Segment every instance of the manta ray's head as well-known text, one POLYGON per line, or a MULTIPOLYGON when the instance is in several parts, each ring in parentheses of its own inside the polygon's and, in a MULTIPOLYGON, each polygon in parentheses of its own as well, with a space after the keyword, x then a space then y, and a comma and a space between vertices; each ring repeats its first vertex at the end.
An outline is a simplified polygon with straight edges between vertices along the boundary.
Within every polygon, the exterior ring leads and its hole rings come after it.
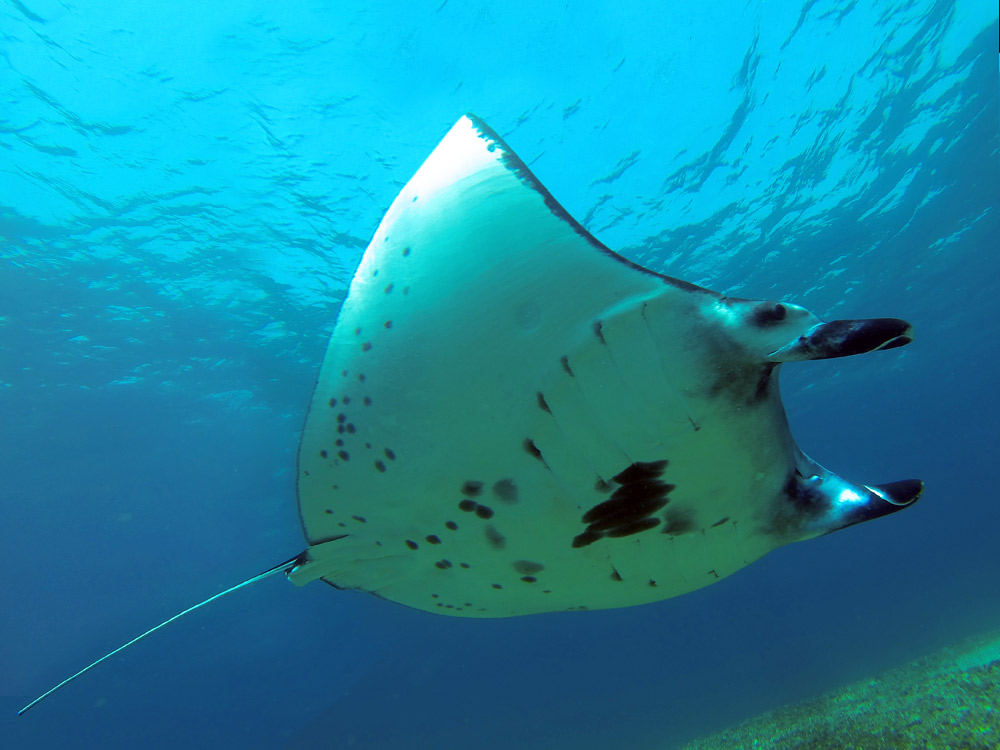
MULTIPOLYGON (((905 320, 890 318, 824 321, 802 307, 790 303, 722 297, 714 303, 715 316, 750 357, 771 367, 787 362, 835 358, 900 347, 913 341, 912 328, 905 320)), ((875 485, 855 484, 831 472, 798 451, 795 464, 762 521, 762 531, 779 537, 783 543, 810 538, 896 512, 914 503, 923 492, 923 482, 913 479, 875 485)))

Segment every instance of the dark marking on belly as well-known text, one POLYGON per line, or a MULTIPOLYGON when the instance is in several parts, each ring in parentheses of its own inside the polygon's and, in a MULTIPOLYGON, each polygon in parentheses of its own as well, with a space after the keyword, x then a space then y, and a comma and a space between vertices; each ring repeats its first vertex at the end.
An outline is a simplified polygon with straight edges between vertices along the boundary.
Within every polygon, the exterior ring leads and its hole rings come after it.
POLYGON ((505 536, 496 529, 492 524, 488 524, 485 528, 484 532, 488 542, 496 549, 501 549, 505 548, 506 541, 505 536))
POLYGON ((586 530, 574 538, 571 546, 574 548, 581 548, 589 545, 597 541, 605 536, 605 533, 590 530, 586 530))
POLYGON ((640 519, 624 525, 613 528, 607 532, 607 536, 613 538, 618 538, 632 535, 657 527, 661 522, 659 518, 652 517, 640 519))
MULTIPOLYGON (((572 546, 577 548, 586 546, 605 536, 616 538, 636 534, 658 526, 661 520, 652 516, 669 502, 669 494, 676 486, 662 481, 661 477, 668 465, 667 459, 653 462, 635 462, 613 477, 618 486, 609 499, 594 506, 582 516, 581 521, 587 525, 585 531, 574 538, 572 546)), ((603 480, 598 480, 597 488, 610 486, 603 480)))
POLYGON ((729 521, 730 518, 731 517, 727 516, 712 524, 713 529, 714 528, 722 525, 729 521))
POLYGON ((512 479, 501 479, 494 483, 492 487, 493 494, 500 500, 507 503, 517 503, 519 494, 518 487, 512 479))
POLYGON ((541 452, 537 447, 532 439, 526 438, 523 443, 523 446, 526 452, 544 463, 544 459, 541 452))
POLYGON ((691 511, 675 509, 667 512, 665 516, 665 525, 661 533, 676 536, 690 532, 695 526, 693 515, 691 511))
POLYGON ((518 560, 511 563, 515 571, 523 575, 531 575, 544 570, 545 566, 542 564, 537 562, 526 560, 518 560))
POLYGON ((562 356, 560 361, 563 369, 569 376, 574 377, 575 376, 569 364, 567 356, 562 356))
POLYGON ((594 332, 601 344, 606 346, 607 344, 603 334, 603 323, 600 321, 596 321, 593 325, 594 332))
POLYGON ((539 408, 548 413, 551 414, 551 410, 546 401, 543 394, 539 391, 537 394, 537 401, 539 408))
POLYGON ((470 480, 463 483, 461 490, 461 493, 467 497, 474 497, 479 496, 482 492, 483 482, 479 481, 470 480))
POLYGON ((612 572, 610 576, 611 579, 617 581, 623 581, 622 577, 617 569, 612 568, 612 572))

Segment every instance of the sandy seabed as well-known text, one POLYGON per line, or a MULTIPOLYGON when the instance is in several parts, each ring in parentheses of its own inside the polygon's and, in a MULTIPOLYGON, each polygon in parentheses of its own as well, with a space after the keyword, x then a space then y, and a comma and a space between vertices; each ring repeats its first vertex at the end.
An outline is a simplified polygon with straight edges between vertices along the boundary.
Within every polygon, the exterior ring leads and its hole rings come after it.
POLYGON ((811 700, 785 706, 750 719, 737 726, 684 745, 681 750, 885 750, 998 750, 1000 746, 1000 632, 970 639, 894 669, 874 679, 858 682, 811 700))

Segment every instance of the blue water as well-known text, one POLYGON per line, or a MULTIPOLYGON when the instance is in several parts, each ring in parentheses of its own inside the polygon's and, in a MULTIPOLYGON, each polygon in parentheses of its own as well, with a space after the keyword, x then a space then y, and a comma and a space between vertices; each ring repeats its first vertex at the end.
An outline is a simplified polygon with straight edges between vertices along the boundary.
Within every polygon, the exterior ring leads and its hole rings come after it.
POLYGON ((670 747, 764 709, 870 674, 970 633, 1000 626, 997 369, 1000 167, 997 9, 990 2, 610 2, 263 2, 4 0, 0 4, 0 602, 0 745, 4 748, 504 748, 670 747), (166 617, 302 550, 292 477, 297 438, 327 338, 362 250, 393 197, 455 120, 471 109, 498 130, 560 201, 605 243, 651 268, 738 296, 789 299, 825 317, 904 316, 917 326, 917 342, 895 352, 785 367, 782 390, 801 447, 831 469, 866 484, 920 476, 928 487, 920 504, 898 515, 783 549, 714 586, 677 599, 632 609, 480 621, 439 617, 316 584, 298 590, 276 577, 203 610, 104 664, 17 720, 16 709, 84 664, 166 617))

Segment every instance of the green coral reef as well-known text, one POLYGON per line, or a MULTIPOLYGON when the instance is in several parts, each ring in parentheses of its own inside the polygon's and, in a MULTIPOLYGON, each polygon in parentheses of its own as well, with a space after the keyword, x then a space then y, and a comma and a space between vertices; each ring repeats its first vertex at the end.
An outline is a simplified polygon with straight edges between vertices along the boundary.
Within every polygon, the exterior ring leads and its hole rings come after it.
POLYGON ((685 745, 682 750, 866 750, 997 750, 1000 746, 1000 633, 973 638, 892 670, 877 678, 856 683, 807 701, 780 708, 750 719, 735 727, 685 745))

